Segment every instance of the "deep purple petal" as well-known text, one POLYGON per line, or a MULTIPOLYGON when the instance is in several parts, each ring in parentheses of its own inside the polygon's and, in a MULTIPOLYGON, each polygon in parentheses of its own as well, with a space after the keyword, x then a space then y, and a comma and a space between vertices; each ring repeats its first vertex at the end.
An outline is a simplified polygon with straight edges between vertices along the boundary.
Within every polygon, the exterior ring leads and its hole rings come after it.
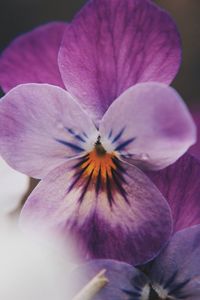
POLYGON ((164 196, 167 200, 169 204, 172 211, 172 215, 174 224, 174 232, 188 227, 193 225, 200 224, 200 162, 196 159, 188 154, 186 154, 181 158, 174 164, 165 169, 158 172, 148 172, 148 175, 164 196))
POLYGON ((162 83, 142 83, 134 86, 127 90, 110 106, 100 123, 100 131, 102 138, 106 137, 108 141, 117 152, 131 163, 152 169, 161 169, 171 164, 187 151, 190 146, 195 143, 196 137, 196 129, 192 118, 185 104, 175 90, 162 83))
POLYGON ((143 288, 147 285, 149 281, 146 276, 137 269, 125 263, 117 261, 111 260, 103 260, 93 260, 87 263, 82 265, 75 270, 71 275, 72 279, 76 278, 76 281, 80 284, 79 289, 83 288, 91 279, 101 271, 105 269, 105 276, 108 280, 108 282, 102 290, 92 299, 95 300, 122 300, 129 299, 140 300, 143 288))
POLYGON ((21 219, 23 223, 27 221, 38 228, 46 230, 53 229, 61 231, 66 235, 69 231, 78 241, 79 249, 84 256, 88 258, 109 258, 129 262, 135 265, 142 263, 152 258, 157 254, 167 241, 171 233, 171 214, 168 206, 165 200, 152 183, 141 171, 134 167, 125 163, 118 163, 118 166, 113 177, 103 178, 95 177, 94 172, 88 173, 90 168, 83 170, 80 159, 73 159, 51 172, 38 186, 30 196, 23 209, 21 219))
POLYGON ((92 0, 86 5, 66 30, 59 55, 59 65, 62 77, 67 90, 75 96, 89 113, 96 119, 100 119, 113 101, 124 91, 131 86, 139 82, 156 81, 166 83, 170 83, 176 74, 180 63, 180 42, 178 32, 171 18, 154 4, 145 0, 92 0))
POLYGON ((47 174, 48 172, 68 159, 83 153, 88 145, 88 137, 97 136, 97 132, 95 126, 85 113, 81 109, 79 105, 75 102, 68 92, 58 87, 44 84, 26 84, 16 87, 9 92, 1 99, 0 108, 0 153, 5 160, 15 169, 33 177, 41 178, 47 174))
POLYGON ((47 83, 63 87, 63 83, 59 72, 57 60, 58 52, 66 25, 65 23, 59 22, 53 22, 39 27, 32 31, 21 36, 14 40, 3 53, 0 58, 0 85, 3 89, 6 92, 17 85, 25 83, 47 83))
POLYGON ((158 291, 165 290, 161 293, 167 292, 167 294, 172 297, 171 299, 199 300, 200 294, 200 229, 200 225, 198 225, 178 232, 173 236, 165 250, 156 258, 152 265, 151 271, 149 275, 150 278, 157 288, 158 291))
POLYGON ((197 127, 197 141, 195 145, 190 148, 189 153, 196 157, 196 158, 200 159, 200 107, 197 107, 195 112, 195 109, 192 110, 192 115, 194 119, 195 123, 197 127))

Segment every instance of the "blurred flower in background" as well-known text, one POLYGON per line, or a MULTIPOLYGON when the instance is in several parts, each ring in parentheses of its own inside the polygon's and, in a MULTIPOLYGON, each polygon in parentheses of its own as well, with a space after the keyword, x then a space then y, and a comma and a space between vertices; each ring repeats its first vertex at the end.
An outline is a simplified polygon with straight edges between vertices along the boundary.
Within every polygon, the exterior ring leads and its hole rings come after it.
POLYGON ((77 262, 77 259, 69 241, 67 247, 63 245, 57 237, 45 237, 38 234, 20 232, 16 226, 7 220, 0 219, 1 230, 0 231, 0 283, 0 299, 7 300, 45 300, 65 300, 69 299, 72 287, 75 288, 76 280, 72 282, 68 285, 70 273, 77 262))

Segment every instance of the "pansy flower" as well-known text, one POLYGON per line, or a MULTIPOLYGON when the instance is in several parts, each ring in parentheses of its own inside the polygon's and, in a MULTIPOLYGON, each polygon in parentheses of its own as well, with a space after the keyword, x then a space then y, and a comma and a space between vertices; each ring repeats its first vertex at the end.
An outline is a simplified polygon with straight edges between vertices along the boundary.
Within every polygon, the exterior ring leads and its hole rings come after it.
POLYGON ((189 113, 177 94, 170 88, 162 84, 156 83, 138 84, 121 95, 110 107, 101 121, 98 129, 71 96, 61 88, 43 84, 29 84, 18 86, 5 95, 0 104, 0 150, 2 155, 12 167, 31 176, 43 179, 27 201, 22 213, 22 218, 27 218, 38 225, 70 231, 79 237, 80 248, 86 246, 85 252, 89 251, 91 255, 99 257, 103 256, 121 259, 125 259, 134 263, 140 263, 149 259, 156 254, 169 237, 171 230, 171 217, 169 208, 163 197, 146 176, 134 165, 127 163, 124 159, 132 157, 131 163, 154 168, 161 168, 173 162, 195 141, 195 128, 189 113), (131 250, 135 254, 134 259, 131 250), (170 119, 170 123, 165 122, 170 119))
POLYGON ((78 268, 73 275, 80 279, 82 285, 86 283, 94 274, 103 269, 106 271, 106 275, 108 279, 108 284, 92 299, 95 300, 107 299, 112 300, 181 300, 198 300, 200 295, 200 225, 197 225, 178 232, 174 235, 167 246, 145 271, 145 273, 127 264, 113 260, 94 260, 78 268), (84 270, 84 277, 82 274, 84 270))
POLYGON ((72 234, 78 239, 80 251, 87 257, 108 257, 139 264, 149 260, 156 255, 168 240, 172 229, 171 213, 167 203, 159 191, 139 168, 161 169, 175 162, 195 141, 195 127, 187 109, 177 93, 166 85, 171 82, 179 66, 180 56, 179 38, 175 26, 167 14, 148 1, 119 1, 93 0, 87 4, 70 25, 50 24, 16 40, 2 55, 0 80, 4 89, 8 90, 17 84, 31 81, 52 83, 61 87, 45 84, 30 84, 20 85, 7 93, 0 103, 0 153, 12 167, 42 181, 28 199, 22 213, 21 221, 28 220, 41 228, 46 228, 72 234), (67 26, 59 53, 58 65, 55 63, 63 30, 67 26), (26 55, 21 59, 21 55, 27 48, 26 55), (157 80, 161 83, 150 82, 157 80))

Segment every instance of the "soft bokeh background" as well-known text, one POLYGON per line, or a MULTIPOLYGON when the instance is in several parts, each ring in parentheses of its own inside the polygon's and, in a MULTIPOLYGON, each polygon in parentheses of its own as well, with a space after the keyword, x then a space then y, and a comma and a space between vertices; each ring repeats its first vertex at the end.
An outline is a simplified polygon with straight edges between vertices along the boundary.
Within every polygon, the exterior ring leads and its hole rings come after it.
MULTIPOLYGON (((180 71, 174 83, 174 85, 179 92, 183 97, 187 103, 191 104, 195 103, 200 104, 200 21, 200 0, 155 0, 156 3, 168 10, 176 21, 181 34, 183 45, 183 63, 180 71)), ((74 15, 87 0, 0 0, 0 20, 1 24, 0 29, 0 51, 14 38, 24 32, 28 31, 41 24, 54 20, 70 20, 74 15)))
MULTIPOLYGON (((155 2, 167 10, 172 16, 176 22, 182 38, 183 50, 183 62, 179 73, 173 84, 191 108, 194 106, 200 107, 200 22, 200 0, 155 0, 155 2)), ((70 21, 75 13, 82 7, 87 0, 0 0, 0 52, 16 37, 34 28, 39 25, 55 20, 61 20, 70 21)), ((0 178, 0 187, 5 186, 6 189, 13 189, 15 185, 15 178, 8 186, 3 183, 1 175, 0 178)), ((32 180, 31 183, 33 188, 36 182, 32 180)), ((25 201, 27 193, 23 194, 23 198, 25 201)), ((2 163, 0 160, 0 168, 2 171, 2 163)), ((4 94, 0 89, 0 96, 4 94)), ((0 201, 2 197, 0 193, 0 201)))

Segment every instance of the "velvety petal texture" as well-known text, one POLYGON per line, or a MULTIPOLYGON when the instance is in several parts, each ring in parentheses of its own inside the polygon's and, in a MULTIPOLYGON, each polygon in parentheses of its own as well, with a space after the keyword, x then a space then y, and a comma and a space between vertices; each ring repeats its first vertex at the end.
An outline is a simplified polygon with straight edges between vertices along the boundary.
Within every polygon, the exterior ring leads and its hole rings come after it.
POLYGON ((61 22, 53 22, 39 27, 30 32, 15 39, 3 53, 0 58, 0 85, 5 92, 18 85, 24 83, 47 83, 63 87, 62 81, 58 67, 57 57, 64 31, 67 25, 61 22))
MULTIPOLYGON (((105 270, 105 275, 108 279, 108 283, 96 296, 93 300, 101 300, 105 299, 118 300, 167 300, 172 299, 177 300, 181 299, 190 300, 198 300, 200 296, 200 225, 197 225, 178 232, 173 236, 168 244, 160 254, 149 264, 145 266, 145 273, 126 264, 110 260, 95 260, 81 266, 72 273, 79 281, 82 288, 92 277, 102 270, 105 270)), ((144 270, 144 266, 140 269, 144 270)))
MULTIPOLYGON (((75 270, 71 275, 72 278, 76 278, 76 280, 79 284, 79 289, 83 288, 92 278, 102 270, 105 270, 105 276, 108 280, 108 282, 105 286, 92 300, 123 300, 128 299, 141 300, 141 297, 144 296, 144 288, 149 282, 148 278, 137 269, 125 263, 117 261, 111 260, 103 260, 93 260, 87 263, 82 265, 75 270)), ((150 288, 147 287, 145 291, 147 294, 150 288)))
POLYGON ((143 167, 147 167, 151 169, 161 169, 176 161, 182 155, 186 152, 191 145, 195 143, 196 139, 196 128, 189 112, 185 104, 175 90, 165 84, 157 83, 142 83, 134 86, 126 91, 115 101, 114 101, 105 114, 101 122, 99 131, 103 137, 110 141, 115 151, 118 151, 124 158, 129 160, 129 162, 143 167))
POLYGON ((161 299, 174 299, 199 300, 200 296, 200 225, 191 227, 176 233, 172 238, 170 242, 164 251, 160 255, 153 263, 149 276, 152 282, 153 287, 155 288, 160 296, 162 296, 161 299))
POLYGON ((195 123, 197 127, 197 141, 195 145, 191 147, 189 151, 190 153, 191 154, 197 158, 200 159, 200 108, 198 105, 198 108, 197 106, 195 110, 193 107, 192 111, 192 115, 194 119, 195 123))
POLYGON ((108 178, 99 180, 99 174, 96 182, 94 172, 88 173, 87 168, 79 168, 82 163, 82 158, 71 160, 54 170, 43 180, 39 184, 28 199, 22 211, 21 222, 25 228, 29 223, 40 230, 57 230, 63 232, 66 236, 69 232, 77 240, 80 252, 87 258, 110 258, 129 262, 134 265, 143 263, 155 257, 168 240, 170 236, 172 228, 171 214, 168 206, 165 200, 152 183, 141 171, 134 167, 125 163, 118 163, 118 170, 122 173, 116 172, 112 178, 108 178))
POLYGON ((200 162, 196 159, 188 154, 186 154, 181 158, 174 164, 165 169, 158 172, 148 172, 147 174, 154 183, 158 188, 167 200, 171 208, 174 225, 174 232, 188 227, 194 225, 200 224, 200 162))
POLYGON ((59 55, 59 65, 63 81, 67 90, 75 96, 96 121, 101 118, 112 102, 116 98, 129 87, 139 82, 156 81, 166 83, 170 83, 176 74, 180 63, 180 39, 175 25, 169 15, 150 1, 144 0, 93 0, 88 2, 67 28, 65 32, 59 55))
POLYGON ((91 144, 93 145, 97 138, 97 131, 91 120, 87 116, 80 107, 66 91, 58 87, 44 84, 28 84, 21 85, 13 89, 9 92, 1 99, 0 110, 0 152, 3 158, 14 168, 32 177, 41 178, 45 176, 51 170, 71 157, 79 155, 85 151, 87 146, 87 151, 91 144))

